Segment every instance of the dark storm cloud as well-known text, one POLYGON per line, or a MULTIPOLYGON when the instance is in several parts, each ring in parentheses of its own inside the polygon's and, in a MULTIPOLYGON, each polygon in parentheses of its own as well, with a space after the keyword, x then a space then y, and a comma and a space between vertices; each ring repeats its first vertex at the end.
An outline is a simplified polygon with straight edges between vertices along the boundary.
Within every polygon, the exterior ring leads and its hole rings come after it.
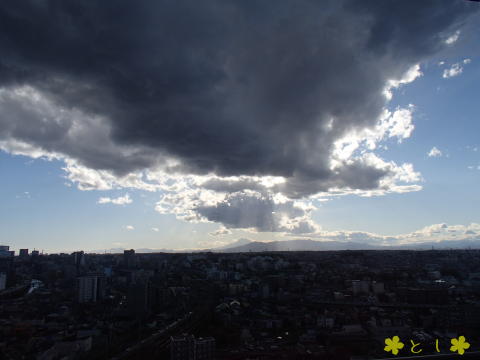
POLYGON ((120 175, 157 165, 163 156, 171 156, 182 161, 176 170, 189 174, 246 175, 278 175, 288 178, 283 191, 295 198, 332 188, 373 189, 387 172, 362 163, 352 163, 333 173, 329 165, 333 143, 350 130, 373 126, 386 103, 383 93, 387 79, 398 78, 412 66, 438 51, 444 43, 445 36, 458 28, 475 6, 463 1, 280 1, 268 2, 246 1, 35 1, 5 1, 0 4, 0 86, 10 88, 26 85, 33 87, 57 106, 82 113, 76 125, 84 128, 80 137, 69 136, 74 125, 70 118, 59 122, 38 114, 21 115, 22 107, 8 108, 17 101, 4 96, 0 124, 0 139, 14 139, 76 159, 90 168, 110 170, 120 175), (97 127, 86 118, 101 118, 109 128, 103 141, 96 137, 97 127))
POLYGON ((228 180, 222 179, 211 178, 201 184, 202 188, 218 192, 222 192, 229 193, 241 191, 246 189, 250 190, 254 190, 262 193, 267 191, 267 188, 258 182, 251 179, 228 180))
POLYGON ((270 196, 257 193, 236 192, 226 196, 224 200, 214 205, 204 205, 196 207, 194 211, 199 215, 210 221, 219 222, 230 228, 251 228, 261 232, 276 232, 283 231, 293 233, 310 233, 316 230, 315 226, 310 222, 308 218, 310 210, 297 205, 292 201, 287 201, 283 203, 276 203, 270 196), (283 222, 284 218, 290 220, 288 223, 283 222))

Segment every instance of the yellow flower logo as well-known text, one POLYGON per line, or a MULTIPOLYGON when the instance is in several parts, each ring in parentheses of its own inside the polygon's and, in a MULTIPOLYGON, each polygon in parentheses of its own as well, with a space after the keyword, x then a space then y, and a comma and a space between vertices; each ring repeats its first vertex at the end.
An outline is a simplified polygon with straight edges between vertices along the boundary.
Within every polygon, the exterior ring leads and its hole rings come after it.
POLYGON ((463 355, 465 351, 466 348, 467 350, 470 346, 470 345, 466 340, 464 336, 459 336, 459 338, 457 339, 455 338, 451 339, 451 342, 452 346, 450 347, 450 351, 453 352, 457 352, 461 355, 463 355))
POLYGON ((384 347, 384 351, 389 352, 390 352, 391 350, 392 354, 397 355, 399 351, 400 348, 401 350, 404 346, 404 345, 400 340, 398 336, 394 336, 393 338, 386 338, 385 341, 386 346, 384 347))

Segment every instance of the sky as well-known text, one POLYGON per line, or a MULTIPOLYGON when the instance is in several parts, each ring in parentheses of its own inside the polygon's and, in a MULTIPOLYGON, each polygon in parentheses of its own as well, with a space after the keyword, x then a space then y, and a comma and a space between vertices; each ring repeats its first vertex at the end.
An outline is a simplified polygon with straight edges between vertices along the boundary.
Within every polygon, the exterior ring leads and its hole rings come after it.
POLYGON ((448 240, 480 239, 480 137, 479 81, 480 77, 480 3, 465 1, 302 1, 194 1, 96 2, 32 1, 0 3, 0 243, 15 249, 26 248, 48 252, 101 251, 123 248, 148 249, 200 249, 226 245, 240 238, 262 241, 301 239, 349 241, 371 244, 391 245, 448 240))

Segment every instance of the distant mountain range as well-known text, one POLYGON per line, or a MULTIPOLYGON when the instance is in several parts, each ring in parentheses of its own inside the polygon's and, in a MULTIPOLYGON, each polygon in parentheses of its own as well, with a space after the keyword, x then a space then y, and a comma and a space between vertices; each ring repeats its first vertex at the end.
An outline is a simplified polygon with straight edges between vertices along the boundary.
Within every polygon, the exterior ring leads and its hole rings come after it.
MULTIPOLYGON (((252 241, 248 239, 242 238, 234 242, 227 245, 215 248, 202 250, 194 249, 170 250, 172 249, 150 249, 146 248, 136 249, 136 253, 182 253, 205 252, 218 252, 222 253, 277 251, 327 251, 350 250, 418 250, 439 249, 480 249, 480 239, 447 240, 438 242, 428 242, 400 245, 377 245, 355 242, 327 241, 320 241, 308 239, 303 239, 267 242, 252 241)), ((121 253, 125 250, 122 248, 113 248, 108 250, 92 251, 94 253, 121 253)))
POLYGON ((428 242, 412 244, 398 245, 376 245, 354 242, 326 241, 318 241, 307 239, 301 239, 297 240, 278 241, 268 242, 251 242, 247 244, 220 249, 212 249, 212 251, 229 252, 250 252, 273 251, 324 251, 347 250, 414 250, 441 249, 465 249, 469 248, 480 249, 480 239, 470 240, 471 239, 459 240, 450 240, 438 242, 428 242))
POLYGON ((212 249, 215 251, 222 251, 229 250, 233 248, 238 248, 244 246, 246 246, 252 243, 253 243, 252 240, 244 238, 241 238, 232 243, 219 247, 212 249))
POLYGON ((274 251, 314 251, 337 250, 351 250, 372 249, 373 247, 369 245, 359 243, 351 242, 325 241, 318 241, 307 239, 299 239, 297 240, 276 241, 270 242, 251 242, 237 246, 232 246, 222 249, 213 249, 213 251, 226 252, 251 252, 274 251))

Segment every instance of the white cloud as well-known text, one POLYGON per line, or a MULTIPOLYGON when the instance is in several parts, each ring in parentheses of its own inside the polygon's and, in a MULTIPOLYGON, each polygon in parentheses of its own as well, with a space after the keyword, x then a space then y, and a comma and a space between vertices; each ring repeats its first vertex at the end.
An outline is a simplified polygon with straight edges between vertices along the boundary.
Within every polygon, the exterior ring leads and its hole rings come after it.
POLYGON ((156 210, 161 213, 175 213, 178 219, 193 222, 214 222, 222 224, 222 228, 210 234, 214 236, 224 234, 229 230, 227 228, 248 229, 259 232, 311 233, 320 229, 310 218, 311 212, 316 208, 307 201, 291 200, 280 194, 273 195, 268 192, 262 192, 250 190, 246 190, 228 193, 221 193, 200 188, 187 188, 182 191, 164 194, 156 206, 156 210))
POLYGON ((209 235, 214 236, 219 236, 231 234, 233 233, 230 230, 223 226, 221 226, 216 230, 214 231, 209 233, 209 235))
MULTIPOLYGON (((396 137, 400 143, 404 139, 409 138, 414 129, 414 125, 412 123, 412 114, 414 106, 410 104, 408 108, 399 108, 389 117, 383 121, 379 125, 388 137, 396 137)), ((383 139, 385 135, 383 135, 382 138, 383 139)))
POLYGON ((29 191, 24 191, 23 194, 18 195, 14 196, 18 199, 24 198, 29 199, 31 198, 31 195, 29 191))
POLYGON ((464 62, 462 63, 467 64, 471 63, 471 59, 467 58, 462 61, 464 62))
POLYGON ((463 68, 461 67, 460 63, 454 63, 449 69, 445 69, 442 76, 444 78, 449 78, 454 77, 459 75, 463 72, 463 68))
POLYGON ((410 136, 414 129, 412 121, 414 107, 411 103, 407 108, 397 108, 393 113, 385 108, 375 127, 348 133, 342 138, 335 142, 332 157, 334 164, 342 160, 346 160, 352 157, 355 152, 359 150, 372 150, 376 149, 378 143, 390 138, 397 138, 398 143, 410 136))
POLYGON ((14 139, 9 139, 5 140, 0 140, 0 149, 13 155, 18 155, 27 156, 34 159, 39 159, 41 158, 46 160, 61 159, 61 156, 55 153, 45 151, 33 145, 14 139))
POLYGON ((443 223, 427 226, 412 233, 397 236, 397 237, 401 243, 409 243, 429 241, 434 241, 436 242, 444 240, 450 240, 470 238, 474 238, 480 236, 480 224, 476 223, 472 223, 468 225, 448 225, 443 223))
POLYGON ((460 30, 457 30, 457 31, 446 39, 445 42, 448 45, 450 45, 454 43, 458 40, 461 33, 460 30))
POLYGON ((155 227, 152 227, 151 230, 155 232, 159 232, 159 228, 155 227))
POLYGON ((134 226, 130 225, 126 225, 125 228, 127 231, 131 231, 135 229, 134 226))
POLYGON ((393 96, 392 91, 393 89, 398 88, 402 85, 407 84, 412 82, 419 77, 424 74, 420 71, 420 64, 415 64, 406 71, 400 79, 392 79, 388 80, 386 86, 384 90, 384 94, 387 100, 391 100, 393 96))
POLYGON ((142 171, 132 173, 122 176, 118 176, 107 170, 99 170, 91 169, 80 164, 76 161, 72 159, 67 158, 64 159, 66 166, 62 168, 66 173, 66 178, 77 185, 79 189, 84 191, 97 190, 107 190, 127 188, 131 188, 149 191, 155 191, 161 188, 159 184, 155 184, 145 181, 146 173, 142 171))
POLYGON ((306 234, 301 236, 326 241, 332 241, 353 242, 374 245, 397 245, 414 244, 428 242, 438 242, 448 240, 459 240, 480 239, 480 224, 476 223, 472 223, 468 225, 448 225, 444 223, 440 223, 427 226, 423 228, 410 233, 395 235, 381 235, 373 233, 357 231, 321 231, 314 234, 306 234))
POLYGON ((427 153, 428 157, 440 157, 442 156, 442 152, 436 147, 435 146, 427 153))
POLYGON ((357 195, 363 197, 382 196, 391 193, 402 193, 418 191, 422 190, 422 186, 416 183, 423 181, 421 174, 418 172, 414 171, 413 165, 409 163, 405 163, 400 166, 394 163, 393 161, 387 162, 371 152, 366 152, 357 160, 361 163, 375 166, 379 171, 383 171, 390 174, 380 180, 377 188, 369 190, 332 188, 328 192, 316 194, 316 197, 321 198, 348 195, 357 195))
POLYGON ((109 203, 117 205, 123 205, 132 203, 132 200, 128 194, 125 195, 117 198, 101 197, 98 201, 98 203, 101 204, 105 204, 109 203))

